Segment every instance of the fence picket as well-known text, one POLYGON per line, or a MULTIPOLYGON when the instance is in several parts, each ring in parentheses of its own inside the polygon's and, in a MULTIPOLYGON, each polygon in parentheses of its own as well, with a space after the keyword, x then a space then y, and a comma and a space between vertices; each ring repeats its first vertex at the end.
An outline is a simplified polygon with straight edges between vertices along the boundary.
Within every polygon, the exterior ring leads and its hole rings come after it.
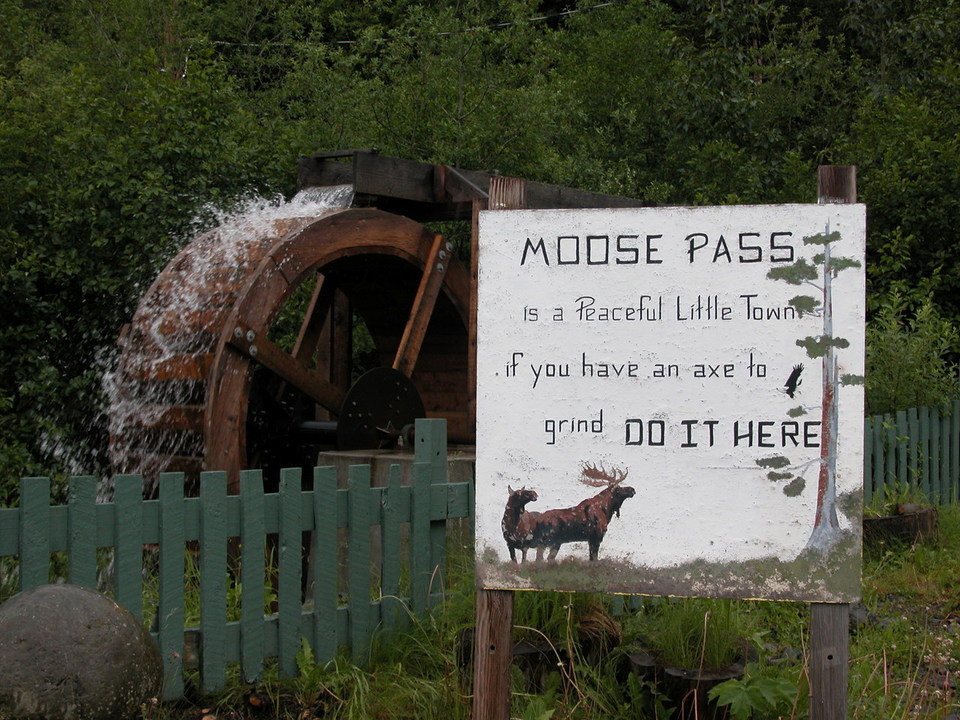
POLYGON ((896 412, 895 418, 896 452, 897 469, 895 479, 903 479, 909 477, 909 437, 910 432, 907 421, 907 414, 905 410, 901 410, 896 412))
POLYGON ((140 532, 142 525, 142 478, 138 475, 118 475, 114 481, 114 527, 115 531, 114 572, 115 600, 137 617, 142 616, 142 591, 143 552, 140 540, 140 532))
POLYGON ((350 645, 351 657, 356 661, 362 661, 370 640, 372 629, 370 595, 370 531, 371 521, 369 495, 370 491, 370 466, 355 465, 349 468, 348 485, 349 489, 348 554, 348 592, 350 612, 350 645))
POLYGON ((336 467, 319 467, 314 469, 314 544, 312 550, 314 558, 314 648, 315 658, 320 664, 334 660, 338 646, 337 619, 338 594, 337 509, 337 484, 336 467))
POLYGON ((916 441, 917 447, 919 476, 916 483, 926 497, 930 497, 932 493, 931 479, 930 424, 930 407, 916 408, 917 421, 916 425, 917 431, 916 441))
POLYGON ((930 452, 930 499, 932 502, 939 503, 942 492, 940 485, 940 430, 941 426, 940 415, 940 408, 932 407, 929 414, 930 422, 930 436, 927 442, 930 452))
POLYGON ((868 504, 871 502, 873 490, 875 483, 874 473, 875 469, 875 461, 874 424, 872 418, 866 418, 864 425, 864 449, 863 453, 864 459, 863 487, 864 503, 868 504))
MULTIPOLYGON (((441 484, 446 482, 446 470, 445 461, 447 449, 446 419, 417 419, 416 427, 415 461, 429 463, 431 484, 441 484)), ((446 576, 446 549, 445 545, 446 531, 446 520, 431 520, 429 535, 430 559, 430 568, 436 571, 439 580, 446 576)))
POLYGON ((30 590, 49 581, 50 551, 49 533, 50 495, 51 480, 45 477, 22 478, 20 492, 20 539, 19 546, 20 568, 20 591, 30 590))
POLYGON ((960 498, 960 398, 953 402, 951 410, 950 453, 951 459, 949 476, 951 480, 951 486, 950 493, 948 498, 949 502, 957 502, 960 498))
POLYGON ((74 476, 69 479, 68 494, 69 517, 68 526, 69 580, 71 584, 96 589, 97 582, 96 533, 96 478, 89 476, 74 476))
POLYGON ((432 572, 430 538, 430 504, 431 469, 428 463, 415 462, 412 469, 411 503, 411 606, 414 613, 420 614, 427 610, 430 580, 432 572))
POLYGON ((401 468, 397 465, 392 465, 389 470, 387 487, 382 508, 382 521, 383 527, 381 535, 382 551, 381 604, 385 627, 396 627, 401 619, 400 584, 402 539, 401 534, 400 497, 401 491, 401 468))
POLYGON ((283 469, 280 474, 278 525, 279 529, 278 578, 278 641, 281 677, 297 677, 296 655, 299 650, 301 593, 301 564, 302 542, 301 517, 301 468, 283 469))
POLYGON ((872 428, 873 446, 873 470, 871 480, 870 497, 864 501, 868 504, 872 502, 875 494, 883 486, 886 469, 886 457, 885 428, 882 418, 878 417, 870 418, 870 427, 872 428))
POLYGON ((240 618, 241 664, 243 675, 247 682, 253 682, 259 678, 263 666, 264 650, 265 537, 264 496, 262 471, 246 470, 240 473, 241 519, 241 614, 240 618))
POLYGON ((158 609, 158 642, 164 664, 164 699, 170 701, 183 695, 184 597, 185 535, 184 512, 184 473, 161 473, 159 480, 159 516, 160 536, 158 581, 159 585, 158 609))
POLYGON ((201 517, 200 548, 200 627, 203 651, 201 656, 202 690, 205 694, 224 688, 226 679, 226 600, 227 556, 226 513, 226 473, 219 471, 200 473, 200 513, 201 517))

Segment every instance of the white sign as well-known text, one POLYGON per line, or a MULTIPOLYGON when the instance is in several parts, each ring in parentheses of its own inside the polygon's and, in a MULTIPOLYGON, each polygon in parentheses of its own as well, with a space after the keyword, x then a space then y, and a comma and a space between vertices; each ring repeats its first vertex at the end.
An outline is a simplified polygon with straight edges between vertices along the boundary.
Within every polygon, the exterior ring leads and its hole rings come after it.
POLYGON ((478 310, 477 484, 476 547, 479 582, 486 588, 526 588, 851 602, 859 596, 862 469, 865 211, 863 205, 780 205, 608 210, 489 211, 481 214, 478 310))

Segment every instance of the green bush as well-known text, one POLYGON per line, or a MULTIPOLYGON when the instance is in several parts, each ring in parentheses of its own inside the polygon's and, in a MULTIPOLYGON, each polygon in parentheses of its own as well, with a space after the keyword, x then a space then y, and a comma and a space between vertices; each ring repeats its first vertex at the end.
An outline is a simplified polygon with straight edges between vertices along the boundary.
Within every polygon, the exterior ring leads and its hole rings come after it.
POLYGON ((913 302, 907 294, 894 289, 878 303, 879 307, 866 329, 866 406, 868 414, 879 414, 912 407, 941 404, 954 398, 960 390, 955 369, 947 360, 947 354, 956 349, 960 335, 954 323, 940 314, 929 295, 913 302))

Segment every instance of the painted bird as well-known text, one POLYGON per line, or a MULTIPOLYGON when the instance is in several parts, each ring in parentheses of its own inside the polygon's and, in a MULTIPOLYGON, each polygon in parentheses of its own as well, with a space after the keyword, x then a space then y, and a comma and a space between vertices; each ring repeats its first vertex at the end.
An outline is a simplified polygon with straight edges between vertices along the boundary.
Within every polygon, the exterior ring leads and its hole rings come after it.
POLYGON ((804 368, 803 364, 797 364, 793 369, 784 386, 784 391, 791 399, 794 398, 795 392, 802 382, 800 376, 804 368))

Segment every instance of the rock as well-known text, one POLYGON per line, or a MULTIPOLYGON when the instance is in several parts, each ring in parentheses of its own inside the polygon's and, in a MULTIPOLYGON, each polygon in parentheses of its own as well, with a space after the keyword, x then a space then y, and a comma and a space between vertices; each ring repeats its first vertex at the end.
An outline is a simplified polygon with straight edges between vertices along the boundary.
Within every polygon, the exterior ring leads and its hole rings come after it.
POLYGON ((7 718, 61 720, 126 720, 140 716, 141 704, 160 694, 163 675, 162 660, 157 646, 138 619, 104 595, 77 585, 46 585, 18 594, 0 606, 0 717, 7 718))

